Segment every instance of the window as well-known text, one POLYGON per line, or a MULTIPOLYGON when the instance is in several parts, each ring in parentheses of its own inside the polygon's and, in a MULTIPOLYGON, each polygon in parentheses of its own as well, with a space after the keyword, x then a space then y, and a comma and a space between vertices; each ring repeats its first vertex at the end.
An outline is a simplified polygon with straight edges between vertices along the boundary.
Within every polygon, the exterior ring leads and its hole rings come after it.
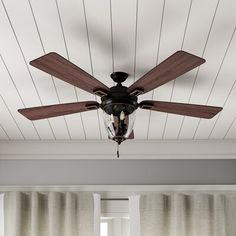
MULTIPOLYGON (((133 196, 129 197, 130 201, 126 198, 114 198, 117 200, 111 199, 104 199, 100 202, 100 194, 97 203, 98 203, 94 209, 94 218, 95 220, 94 227, 96 235, 99 235, 99 225, 100 227, 100 236, 127 236, 134 235, 139 236, 140 233, 134 232, 133 228, 139 230, 138 226, 137 221, 134 221, 135 215, 139 215, 135 210, 139 205, 135 206, 133 196), (101 211, 101 219, 99 217, 101 211)), ((3 199, 4 195, 0 193, 0 236, 4 236, 4 226, 3 209, 4 211, 3 203, 3 199)))
POLYGON ((130 225, 129 218, 125 217, 113 217, 105 218, 107 217, 103 217, 101 218, 100 229, 100 236, 130 236, 130 225))
POLYGON ((101 221, 100 226, 100 236, 108 236, 108 223, 106 222, 101 221))
POLYGON ((129 203, 128 200, 109 200, 107 201, 102 201, 101 206, 101 212, 102 216, 100 220, 100 236, 130 236, 130 223, 128 211, 129 207, 129 203))

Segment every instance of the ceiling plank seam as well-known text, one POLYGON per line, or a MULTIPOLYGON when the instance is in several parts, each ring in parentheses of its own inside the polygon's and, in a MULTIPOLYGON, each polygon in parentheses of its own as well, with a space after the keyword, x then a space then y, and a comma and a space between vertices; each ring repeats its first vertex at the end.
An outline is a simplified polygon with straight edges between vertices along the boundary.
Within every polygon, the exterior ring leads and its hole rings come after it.
MULTIPOLYGON (((0 57, 5 68, 11 81, 11 82, 13 85, 21 101, 24 108, 26 108, 25 103, 23 100, 23 99, 17 87, 13 78, 7 65, 6 64, 6 63, 1 54, 0 53, 0 57)), ((41 138, 35 125, 34 122, 31 121, 32 124, 37 135, 40 140, 41 140, 41 138)))
MULTIPOLYGON (((165 4, 166 0, 163 0, 161 22, 159 34, 157 46, 156 63, 157 66, 159 62, 160 45, 161 45, 162 30, 163 28, 164 15, 165 11, 165 4)), ((148 125, 147 134, 147 139, 149 139, 150 129, 151 117, 152 111, 149 111, 148 125)), ((155 90, 153 90, 152 93, 152 100, 153 100, 155 92, 155 90)))
POLYGON ((227 139, 226 138, 229 132, 233 126, 236 120, 236 115, 233 120, 229 126, 229 127, 226 132, 223 138, 223 139, 227 139))
MULTIPOLYGON (((63 25, 62 17, 61 17, 59 5, 57 0, 55 0, 57 11, 60 23, 60 25, 62 33, 64 43, 67 56, 67 59, 70 60, 69 52, 66 39, 65 33, 63 25)), ((81 112, 79 115, 81 122, 84 135, 85 140, 86 138, 86 134, 84 124, 83 118, 81 112)), ((79 102, 79 97, 75 86, 73 86, 74 88, 74 90, 77 102, 79 102)), ((68 132, 70 138, 71 140, 71 135, 69 129, 68 124, 66 120, 65 115, 64 118, 68 132)))
MULTIPOLYGON (((205 51, 207 47, 207 46, 210 36, 215 20, 219 5, 220 1, 221 0, 218 0, 217 4, 216 5, 216 6, 212 20, 208 33, 206 41, 204 47, 201 57, 204 57, 205 51)), ((194 80, 191 90, 190 95, 188 100, 188 104, 190 102, 193 92, 196 82, 197 78, 199 73, 200 67, 198 67, 194 80)), ((185 119, 185 115, 182 119, 181 125, 178 133, 178 139, 179 139, 183 126, 185 119)))
MULTIPOLYGON (((223 65, 226 57, 228 53, 229 49, 235 34, 236 28, 236 27, 235 27, 231 37, 230 38, 230 39, 224 54, 220 65, 215 78, 209 94, 206 102, 205 105, 207 105, 212 94, 214 88, 217 81, 223 65)), ((197 127, 196 127, 193 138, 195 139, 196 134, 198 130, 201 120, 202 121, 201 117, 198 121, 197 127)), ((224 111, 225 110, 221 111, 224 112, 224 111)))
MULTIPOLYGON (((236 84, 236 80, 235 80, 229 92, 227 97, 226 98, 223 105, 224 108, 229 98, 232 93, 233 89, 234 89, 236 84)), ((219 119, 222 114, 221 112, 217 117, 217 118, 213 126, 213 128, 212 128, 208 137, 209 140, 212 134, 219 119)))
MULTIPOLYGON (((111 46, 112 62, 112 74, 114 71, 114 46, 113 31, 113 23, 112 8, 112 0, 109 1, 109 5, 110 21, 110 31, 111 37, 110 35, 111 39, 111 46)), ((113 82, 113 85, 115 85, 115 82, 113 82)))
POLYGON ((136 3, 136 12, 135 27, 135 38, 134 42, 135 40, 134 45, 134 67, 133 71, 134 77, 134 83, 136 79, 136 63, 137 57, 136 59, 137 53, 137 39, 138 35, 137 37, 138 27, 138 12, 139 4, 139 0, 137 0, 136 3))
POLYGON ((2 129, 3 133, 5 133, 6 136, 9 141, 10 139, 10 137, 3 126, 0 124, 0 128, 2 129))
MULTIPOLYGON (((82 3, 83 3, 83 7, 85 22, 86 29, 87 39, 89 54, 90 61, 91 71, 92 76, 94 76, 94 73, 93 64, 91 51, 90 40, 88 26, 87 16, 86 12, 85 1, 83 0, 82 3)), ((100 116, 98 110, 95 112, 97 112, 98 126, 100 135, 100 139, 102 139, 102 135, 100 121, 100 116)), ((95 96, 96 101, 98 101, 98 99, 96 95, 95 96)))
MULTIPOLYGON (((44 54, 46 54, 46 52, 42 39, 40 31, 38 25, 34 12, 32 5, 30 0, 28 0, 28 5, 29 3, 31 13, 33 18, 34 24, 36 28, 37 33, 39 38, 42 49, 44 54)), ((58 102, 61 103, 57 88, 55 83, 55 79, 50 75, 57 98, 58 102)), ((67 128, 68 135, 70 138, 71 140, 71 136, 68 129, 68 125, 66 121, 64 116, 63 116, 66 128, 67 128)), ((54 137, 56 137, 54 130, 53 133, 54 137)))
MULTIPOLYGON (((181 49, 182 51, 183 47, 185 40, 188 24, 191 12, 192 6, 192 1, 194 0, 191 0, 190 3, 187 17, 185 27, 182 41, 181 45, 181 49)), ((167 113, 166 115, 164 127, 162 137, 163 140, 165 138, 166 128, 167 123, 169 114, 167 113)), ((171 102, 173 97, 176 81, 175 79, 173 82, 171 93, 170 99, 169 101, 171 102)))
POLYGON ((24 140, 26 139, 18 123, 14 117, 5 100, 2 96, 1 94, 0 97, 3 103, 11 117, 15 124, 21 135, 24 140))
MULTIPOLYGON (((14 35, 14 37, 16 41, 22 57, 25 64, 27 70, 32 82, 37 95, 39 100, 40 104, 43 105, 42 100, 39 93, 35 83, 33 77, 26 60, 24 53, 17 36, 12 23, 9 15, 6 8, 5 4, 4 4, 3 0, 1 0, 2 5, 5 13, 7 17, 9 23, 12 31, 14 35)), ((47 119, 49 126, 53 134, 54 134, 53 129, 51 125, 50 120, 47 119)))

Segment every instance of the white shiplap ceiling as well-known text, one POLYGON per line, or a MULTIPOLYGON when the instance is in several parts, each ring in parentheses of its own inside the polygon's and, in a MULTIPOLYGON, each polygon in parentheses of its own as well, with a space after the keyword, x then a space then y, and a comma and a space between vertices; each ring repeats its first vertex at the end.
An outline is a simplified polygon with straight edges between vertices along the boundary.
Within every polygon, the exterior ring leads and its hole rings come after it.
POLYGON ((125 71, 131 75, 125 85, 130 84, 174 52, 181 49, 205 58, 207 62, 200 67, 150 93, 143 95, 139 100, 150 99, 213 105, 225 107, 218 116, 210 120, 206 120, 148 111, 138 110, 135 126, 135 138, 143 139, 236 139, 236 133, 236 37, 235 33, 236 21, 236 0, 228 0, 104 0, 100 1, 94 0, 1 0, 0 9, 0 139, 106 139, 107 137, 103 124, 101 111, 92 111, 85 113, 31 122, 16 112, 18 108, 96 99, 94 96, 61 81, 30 66, 29 61, 49 52, 54 51, 67 58, 109 86, 114 85, 108 75, 113 71, 125 71))

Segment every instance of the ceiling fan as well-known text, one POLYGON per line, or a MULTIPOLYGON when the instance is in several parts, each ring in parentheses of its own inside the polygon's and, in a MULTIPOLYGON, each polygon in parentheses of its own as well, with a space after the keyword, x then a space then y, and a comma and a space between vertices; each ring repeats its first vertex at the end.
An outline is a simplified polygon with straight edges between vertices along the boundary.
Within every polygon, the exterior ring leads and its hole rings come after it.
POLYGON ((108 137, 119 144, 127 139, 134 139, 133 127, 135 118, 135 110, 138 108, 181 115, 210 119, 223 109, 219 107, 159 101, 147 100, 138 103, 138 96, 148 92, 164 84, 205 63, 204 59, 183 51, 178 51, 172 55, 151 70, 127 88, 121 84, 127 79, 128 74, 124 72, 115 72, 111 74, 111 78, 118 84, 110 88, 105 85, 83 70, 61 56, 54 52, 49 53, 30 62, 31 65, 47 73, 88 92, 101 97, 101 103, 94 101, 87 101, 63 104, 45 106, 28 108, 18 110, 22 115, 31 120, 35 120, 65 115, 93 110, 101 108, 103 110, 105 127, 108 133, 108 137))

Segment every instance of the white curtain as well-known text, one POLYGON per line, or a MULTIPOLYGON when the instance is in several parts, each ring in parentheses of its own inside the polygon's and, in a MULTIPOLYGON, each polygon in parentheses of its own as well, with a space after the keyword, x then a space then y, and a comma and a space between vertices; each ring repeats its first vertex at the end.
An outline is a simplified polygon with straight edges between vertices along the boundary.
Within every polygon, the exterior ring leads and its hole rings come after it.
POLYGON ((4 236, 4 209, 3 211, 4 207, 4 203, 3 202, 4 198, 4 194, 0 194, 0 236, 4 236))
POLYGON ((101 209, 101 196, 102 195, 94 193, 96 194, 93 194, 94 200, 94 236, 100 236, 100 225, 101 209))
POLYGON ((15 192, 5 193, 4 200, 5 235, 6 236, 93 236, 94 231, 93 224, 94 217, 93 213, 93 193, 74 193, 70 192, 62 193, 57 192, 41 193, 35 192, 27 193, 15 192))
POLYGON ((217 193, 172 193, 162 194, 156 193, 158 194, 150 194, 142 196, 140 200, 140 218, 141 236, 236 236, 236 193, 230 193, 223 194, 217 193))
POLYGON ((140 213, 139 209, 140 199, 140 195, 135 195, 133 196, 129 196, 129 209, 130 227, 130 236, 140 236, 140 213))

